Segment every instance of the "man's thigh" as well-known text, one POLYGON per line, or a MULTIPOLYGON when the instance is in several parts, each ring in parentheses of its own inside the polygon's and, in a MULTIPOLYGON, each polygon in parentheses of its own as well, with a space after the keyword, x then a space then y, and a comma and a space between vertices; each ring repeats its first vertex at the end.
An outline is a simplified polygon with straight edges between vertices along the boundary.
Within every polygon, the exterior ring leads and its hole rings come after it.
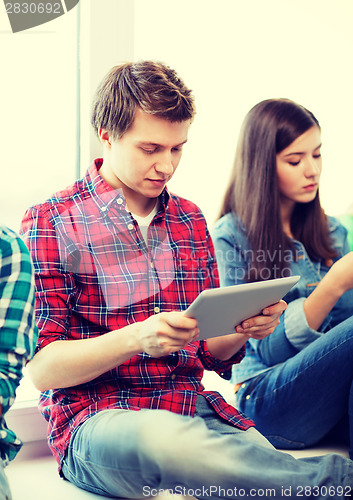
POLYGON ((97 493, 133 498, 140 498, 142 489, 146 484, 146 476, 151 487, 160 483, 160 469, 156 464, 166 462, 165 457, 172 453, 174 443, 186 434, 195 435, 193 431, 188 433, 189 426, 194 426, 195 418, 175 414, 165 410, 143 410, 139 411, 112 409, 103 411, 96 415, 91 417, 74 432, 63 465, 63 473, 66 478, 81 488, 97 493))

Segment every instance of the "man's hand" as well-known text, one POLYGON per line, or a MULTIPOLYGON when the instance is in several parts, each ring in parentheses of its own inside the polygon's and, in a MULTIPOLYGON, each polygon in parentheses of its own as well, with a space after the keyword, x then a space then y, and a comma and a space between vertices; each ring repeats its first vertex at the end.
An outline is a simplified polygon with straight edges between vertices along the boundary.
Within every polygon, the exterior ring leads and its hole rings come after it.
POLYGON ((246 320, 236 327, 236 332, 241 333, 255 339, 262 339, 266 337, 272 333, 276 327, 280 322, 280 317, 287 307, 287 303, 282 300, 277 303, 273 305, 267 307, 262 311, 262 315, 256 316, 246 320))
POLYGON ((286 309, 287 304, 282 300, 277 303, 266 308, 262 311, 263 315, 256 316, 244 321, 243 323, 235 328, 236 333, 208 339, 207 344, 210 351, 215 357, 221 360, 226 360, 232 357, 237 352, 238 352, 249 338, 261 339, 271 334, 279 323, 279 319, 284 310, 286 309))
POLYGON ((151 316, 147 319, 139 324, 137 335, 137 339, 141 346, 141 350, 149 354, 154 357, 160 357, 168 355, 183 348, 190 342, 197 339, 199 331, 197 328, 197 320, 184 316, 183 312, 176 312, 165 312, 151 316))

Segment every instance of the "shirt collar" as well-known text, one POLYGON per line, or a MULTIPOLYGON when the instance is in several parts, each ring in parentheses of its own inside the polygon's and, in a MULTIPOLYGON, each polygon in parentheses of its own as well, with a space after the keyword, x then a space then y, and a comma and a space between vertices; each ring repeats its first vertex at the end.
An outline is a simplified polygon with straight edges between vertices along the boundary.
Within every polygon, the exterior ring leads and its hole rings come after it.
MULTIPOLYGON (((108 184, 99 173, 99 170, 103 163, 102 157, 94 160, 88 169, 86 177, 86 188, 90 194, 94 202, 97 206, 102 215, 104 215, 108 213, 113 202, 120 209, 126 210, 126 202, 122 188, 115 189, 108 184)), ((159 206, 158 215, 164 214, 166 210, 169 201, 170 195, 166 187, 159 196, 159 206)))

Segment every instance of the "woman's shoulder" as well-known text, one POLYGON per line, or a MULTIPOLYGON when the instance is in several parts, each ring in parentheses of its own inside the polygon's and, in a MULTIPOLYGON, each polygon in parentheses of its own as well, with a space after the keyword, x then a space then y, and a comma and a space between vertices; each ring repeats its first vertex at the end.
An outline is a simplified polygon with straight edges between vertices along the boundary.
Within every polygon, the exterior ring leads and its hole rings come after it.
POLYGON ((248 237, 245 229, 242 223, 237 215, 229 213, 220 218, 215 224, 211 230, 211 237, 214 242, 216 247, 222 242, 226 241, 234 247, 245 249, 249 247, 248 237))
POLYGON ((328 227, 330 234, 334 233, 336 232, 345 236, 346 236, 347 232, 347 228, 345 226, 340 220, 338 217, 327 215, 327 221, 328 227))
POLYGON ((327 221, 329 233, 333 246, 338 252, 339 255, 346 253, 349 242, 349 238, 348 231, 346 225, 341 222, 339 218, 331 216, 327 216, 327 221))
POLYGON ((225 233, 232 234, 245 234, 245 229, 242 223, 237 215, 232 213, 228 213, 219 219, 215 223, 213 230, 214 234, 220 236, 225 233))

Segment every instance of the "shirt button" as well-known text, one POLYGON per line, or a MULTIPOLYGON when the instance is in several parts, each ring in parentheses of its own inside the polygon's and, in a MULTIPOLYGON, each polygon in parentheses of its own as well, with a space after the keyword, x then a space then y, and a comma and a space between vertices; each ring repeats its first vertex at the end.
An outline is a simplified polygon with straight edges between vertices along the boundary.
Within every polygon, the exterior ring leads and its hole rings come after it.
POLYGON ((243 388, 245 388, 246 384, 245 383, 240 386, 243 388))
POLYGON ((106 206, 104 206, 100 209, 104 212, 106 212, 108 209, 108 207, 106 206))
POLYGON ((250 399, 250 395, 247 395, 246 398, 246 400, 250 399))
POLYGON ((151 261, 150 266, 153 270, 154 268, 155 267, 153 262, 152 263, 151 261))
POLYGON ((159 313, 160 312, 160 308, 156 306, 154 309, 155 314, 156 313, 159 313))
POLYGON ((117 200, 117 204, 120 205, 123 203, 123 199, 122 198, 118 198, 117 200))
POLYGON ((172 381, 173 380, 176 378, 176 374, 172 374, 171 377, 172 381))
POLYGON ((134 224, 130 223, 129 223, 127 227, 128 227, 129 230, 133 230, 134 228, 134 224))

